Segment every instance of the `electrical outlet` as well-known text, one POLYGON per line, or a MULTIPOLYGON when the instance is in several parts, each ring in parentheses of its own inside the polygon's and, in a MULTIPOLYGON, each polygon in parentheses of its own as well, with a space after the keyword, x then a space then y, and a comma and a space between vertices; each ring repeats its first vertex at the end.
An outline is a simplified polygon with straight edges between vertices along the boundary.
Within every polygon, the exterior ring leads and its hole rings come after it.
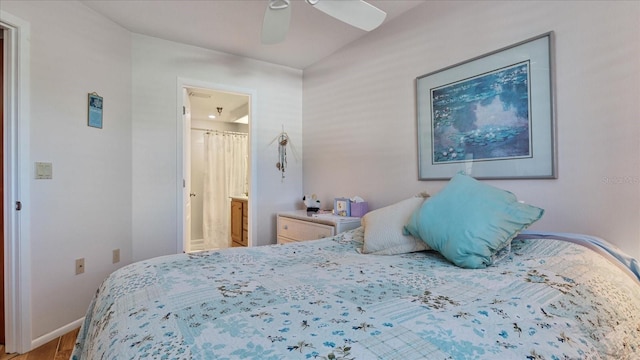
POLYGON ((113 264, 120 262, 120 249, 114 249, 112 255, 112 263, 115 263, 113 264))
POLYGON ((76 274, 77 275, 84 273, 85 269, 85 260, 84 258, 80 258, 75 260, 75 264, 76 274))

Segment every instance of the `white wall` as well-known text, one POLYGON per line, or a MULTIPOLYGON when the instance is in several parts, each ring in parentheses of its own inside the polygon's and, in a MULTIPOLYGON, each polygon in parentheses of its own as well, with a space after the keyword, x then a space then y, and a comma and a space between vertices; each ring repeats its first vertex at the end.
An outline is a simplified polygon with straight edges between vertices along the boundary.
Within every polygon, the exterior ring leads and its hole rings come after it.
POLYGON ((22 220, 30 228, 32 278, 31 283, 32 338, 37 344, 50 339, 58 331, 83 316, 98 285, 111 271, 132 261, 175 252, 177 239, 177 157, 178 151, 177 108, 177 77, 256 91, 257 100, 252 119, 257 153, 256 193, 251 205, 257 207, 253 237, 257 246, 275 242, 275 212, 290 209, 299 201, 302 187, 302 162, 290 159, 286 181, 281 181, 279 172, 275 167, 277 148, 269 143, 285 126, 301 156, 302 71, 146 37, 134 35, 75 1, 20 1, 2 0, 2 10, 30 23, 31 29, 31 159, 24 159, 27 167, 38 161, 53 162, 53 180, 33 180, 29 183, 31 218, 22 220), (94 91, 104 97, 104 126, 102 130, 87 127, 87 94, 94 91), (75 258, 86 258, 86 273, 79 276, 74 275, 75 258), (121 263, 111 264, 112 249, 121 249, 121 263))
POLYGON ((98 285, 111 271, 131 261, 131 34, 77 2, 61 1, 2 1, 2 10, 29 22, 31 29, 30 158, 22 160, 25 166, 33 168, 36 161, 51 162, 53 166, 53 180, 31 180, 28 185, 30 194, 30 219, 23 218, 23 224, 29 228, 31 248, 31 297, 32 339, 37 339, 82 317, 98 285), (103 129, 87 127, 87 94, 94 91, 104 98, 103 129), (85 257, 86 272, 75 276, 75 259, 85 257), (121 263, 112 264, 112 249, 121 249, 121 263))
POLYGON ((600 236, 616 244, 633 256, 640 258, 640 79, 640 2, 630 2, 469 1, 461 2, 429 1, 304 71, 304 192, 319 194, 323 202, 330 202, 334 197, 360 195, 369 201, 372 208, 379 208, 424 190, 435 193, 446 184, 441 181, 418 181, 415 101, 414 82, 416 77, 553 30, 556 36, 556 83, 559 178, 555 180, 518 180, 486 181, 491 184, 512 191, 522 199, 546 209, 546 215, 531 229, 584 233, 600 236))
POLYGON ((256 108, 251 109, 252 116, 250 130, 257 139, 249 141, 256 144, 257 174, 252 175, 256 182, 251 200, 250 226, 256 230, 250 233, 255 245, 275 244, 275 212, 283 210, 290 210, 298 202, 302 193, 302 161, 289 160, 289 167, 285 181, 281 181, 280 174, 275 167, 277 159, 277 146, 268 144, 285 128, 300 153, 302 149, 301 127, 302 107, 302 71, 218 52, 140 35, 133 35, 133 246, 134 261, 176 252, 178 221, 178 185, 182 180, 177 178, 179 162, 177 156, 179 141, 177 121, 177 79, 191 79, 202 82, 255 91, 257 99, 256 108))

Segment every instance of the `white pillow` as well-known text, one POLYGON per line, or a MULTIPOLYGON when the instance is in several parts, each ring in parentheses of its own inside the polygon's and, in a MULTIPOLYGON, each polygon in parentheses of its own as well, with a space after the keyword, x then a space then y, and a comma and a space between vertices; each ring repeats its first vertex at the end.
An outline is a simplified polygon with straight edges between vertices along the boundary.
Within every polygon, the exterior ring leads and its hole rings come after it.
POLYGON ((399 202, 392 205, 371 211, 364 215, 362 219, 362 224, 364 228, 364 244, 362 249, 362 253, 380 255, 392 255, 418 251, 429 250, 430 248, 422 241, 410 235, 403 235, 403 228, 408 221, 415 210, 419 208, 424 203, 425 198, 421 196, 417 196, 399 202))

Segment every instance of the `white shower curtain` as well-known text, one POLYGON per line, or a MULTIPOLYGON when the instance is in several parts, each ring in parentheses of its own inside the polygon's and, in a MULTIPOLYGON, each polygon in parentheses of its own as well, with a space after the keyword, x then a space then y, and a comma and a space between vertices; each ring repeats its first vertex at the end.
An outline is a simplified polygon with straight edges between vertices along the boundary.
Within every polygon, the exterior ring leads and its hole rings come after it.
POLYGON ((247 135, 222 133, 205 133, 204 138, 205 161, 204 180, 203 215, 203 233, 205 249, 226 248, 230 243, 230 197, 241 195, 247 191, 247 162, 248 146, 247 135))

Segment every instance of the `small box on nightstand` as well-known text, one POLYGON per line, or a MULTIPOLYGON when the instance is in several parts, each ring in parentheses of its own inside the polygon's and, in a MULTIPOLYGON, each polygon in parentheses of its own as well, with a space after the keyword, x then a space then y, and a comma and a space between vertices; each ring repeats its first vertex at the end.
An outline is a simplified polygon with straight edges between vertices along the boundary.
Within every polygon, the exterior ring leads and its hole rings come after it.
POLYGON ((365 215, 368 211, 368 203, 366 202, 351 202, 350 206, 351 212, 350 211, 350 216, 355 217, 361 217, 365 215))

